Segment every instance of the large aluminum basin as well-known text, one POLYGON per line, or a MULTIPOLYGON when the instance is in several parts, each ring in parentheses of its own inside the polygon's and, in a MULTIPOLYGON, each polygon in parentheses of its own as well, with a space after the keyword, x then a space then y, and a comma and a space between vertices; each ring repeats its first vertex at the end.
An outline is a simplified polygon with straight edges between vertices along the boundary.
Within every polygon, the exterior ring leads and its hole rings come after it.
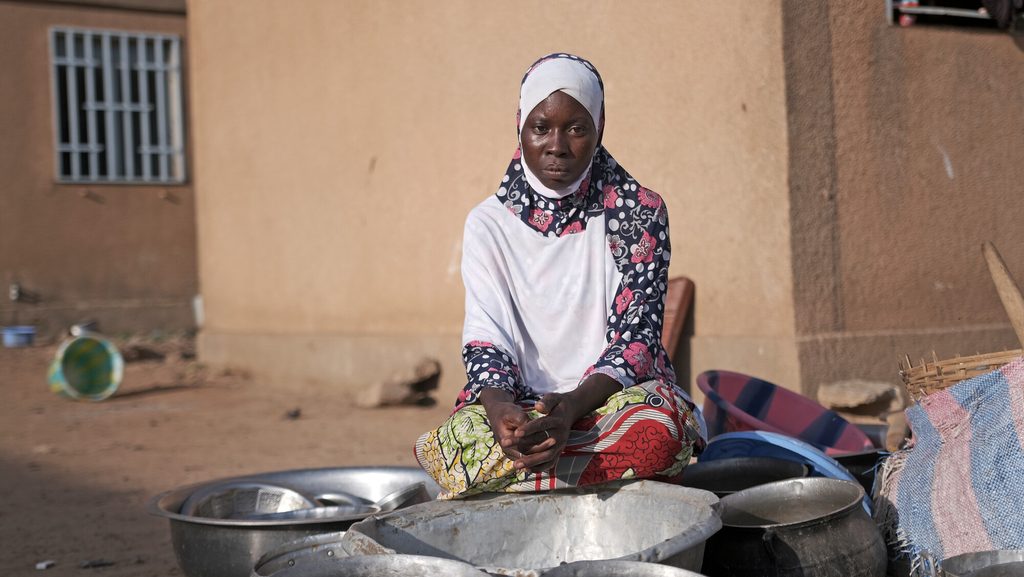
POLYGON ((641 481, 545 493, 511 494, 458 501, 436 501, 413 506, 385 516, 373 516, 351 526, 342 541, 350 555, 399 553, 432 556, 463 561, 494 574, 524 577, 540 575, 547 569, 575 561, 616 559, 660 563, 698 572, 701 566, 705 541, 721 527, 717 496, 707 491, 651 481, 641 481))

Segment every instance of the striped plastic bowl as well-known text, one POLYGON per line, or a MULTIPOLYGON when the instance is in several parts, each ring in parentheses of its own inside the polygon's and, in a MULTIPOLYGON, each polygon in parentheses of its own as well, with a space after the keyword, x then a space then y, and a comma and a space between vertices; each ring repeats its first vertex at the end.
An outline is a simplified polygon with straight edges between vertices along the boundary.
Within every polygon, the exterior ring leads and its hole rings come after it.
POLYGON ((698 375, 697 384, 705 396, 704 415, 711 437, 727 432, 750 431, 768 431, 797 438, 831 455, 859 452, 874 449, 874 445, 864 432, 833 411, 804 396, 755 377, 728 371, 708 371, 698 375))

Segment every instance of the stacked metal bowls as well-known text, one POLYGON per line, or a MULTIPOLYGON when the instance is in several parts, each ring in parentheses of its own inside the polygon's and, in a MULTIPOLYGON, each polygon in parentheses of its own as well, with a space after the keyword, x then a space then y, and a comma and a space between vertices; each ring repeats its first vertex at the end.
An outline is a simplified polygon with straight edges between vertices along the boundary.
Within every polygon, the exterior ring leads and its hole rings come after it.
POLYGON ((222 479, 175 489, 157 496, 149 504, 150 513, 169 519, 173 546, 179 564, 187 577, 248 577, 262 555, 286 544, 308 536, 341 531, 379 510, 374 504, 397 491, 422 482, 425 488, 412 502, 422 502, 437 495, 441 489, 421 469, 409 467, 346 467, 342 468, 307 469, 273 472, 222 479), (310 504, 327 506, 312 508, 310 504))

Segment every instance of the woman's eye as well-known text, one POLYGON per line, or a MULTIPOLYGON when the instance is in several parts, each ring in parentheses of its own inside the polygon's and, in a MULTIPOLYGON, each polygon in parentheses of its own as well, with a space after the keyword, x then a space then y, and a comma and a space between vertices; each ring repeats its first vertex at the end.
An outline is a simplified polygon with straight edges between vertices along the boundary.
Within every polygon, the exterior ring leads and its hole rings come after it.
POLYGON ((547 133, 548 129, 546 126, 538 126, 540 125, 536 126, 533 129, 536 134, 543 134, 547 133))
POLYGON ((573 134, 578 135, 582 135, 586 134, 586 128, 582 126, 576 126, 570 127, 570 132, 573 134))

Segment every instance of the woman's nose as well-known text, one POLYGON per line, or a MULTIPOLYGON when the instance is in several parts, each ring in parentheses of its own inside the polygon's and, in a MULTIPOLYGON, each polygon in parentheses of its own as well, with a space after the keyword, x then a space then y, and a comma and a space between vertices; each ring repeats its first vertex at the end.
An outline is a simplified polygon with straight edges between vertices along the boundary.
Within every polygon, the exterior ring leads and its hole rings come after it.
POLYGON ((560 156, 568 153, 568 140, 567 136, 563 131, 557 130, 550 131, 550 135, 546 148, 547 153, 560 156))

